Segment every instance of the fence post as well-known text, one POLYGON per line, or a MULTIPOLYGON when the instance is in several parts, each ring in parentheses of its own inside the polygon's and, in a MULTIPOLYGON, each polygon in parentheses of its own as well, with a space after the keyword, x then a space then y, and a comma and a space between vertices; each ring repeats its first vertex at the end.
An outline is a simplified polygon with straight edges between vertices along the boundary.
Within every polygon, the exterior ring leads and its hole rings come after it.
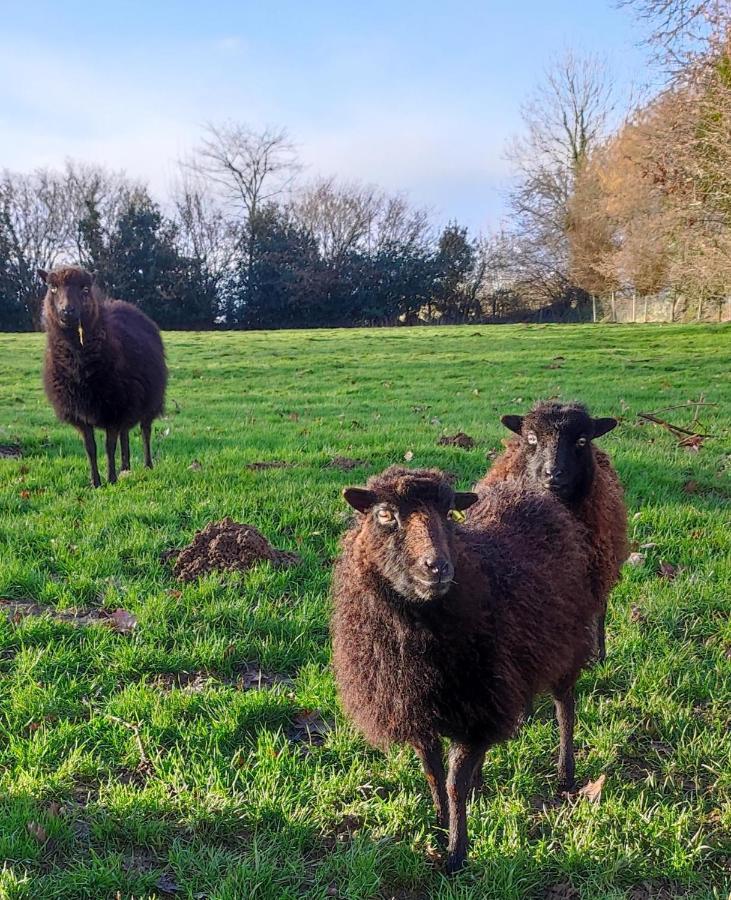
POLYGON ((697 320, 699 323, 702 319, 703 301, 703 297, 702 292, 699 297, 699 300, 697 314, 697 320))
POLYGON ((632 300, 632 323, 636 325, 636 291, 633 291, 632 300))
POLYGON ((613 290, 611 293, 611 300, 612 318, 612 322, 616 324, 617 321, 616 314, 615 291, 613 290))
POLYGON ((644 324, 647 324, 648 318, 647 320, 648 310, 648 297, 649 296, 645 295, 644 300, 644 324))
POLYGON ((595 295, 592 294, 592 322, 596 324, 596 299, 595 295))

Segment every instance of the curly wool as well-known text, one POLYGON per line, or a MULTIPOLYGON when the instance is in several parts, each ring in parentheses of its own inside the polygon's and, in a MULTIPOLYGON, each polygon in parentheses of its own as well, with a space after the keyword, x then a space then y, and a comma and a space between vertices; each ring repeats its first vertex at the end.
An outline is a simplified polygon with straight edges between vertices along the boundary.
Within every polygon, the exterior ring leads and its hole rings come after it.
MULTIPOLYGON (((425 603, 410 603, 394 592, 382 575, 381 540, 371 517, 360 515, 342 540, 342 552, 334 570, 332 629, 334 669, 344 709, 369 741, 381 746, 400 741, 423 746, 439 735, 460 741, 500 741, 509 738, 521 720, 527 702, 539 692, 562 691, 571 686, 593 650, 592 622, 597 610, 587 573, 587 536, 584 528, 553 498, 512 481, 490 487, 472 509, 469 526, 452 526, 451 539, 455 572, 453 585, 443 598, 425 603)), ((382 495, 392 495, 430 503, 451 493, 451 486, 437 471, 411 471, 398 467, 370 480, 366 486, 382 495)))

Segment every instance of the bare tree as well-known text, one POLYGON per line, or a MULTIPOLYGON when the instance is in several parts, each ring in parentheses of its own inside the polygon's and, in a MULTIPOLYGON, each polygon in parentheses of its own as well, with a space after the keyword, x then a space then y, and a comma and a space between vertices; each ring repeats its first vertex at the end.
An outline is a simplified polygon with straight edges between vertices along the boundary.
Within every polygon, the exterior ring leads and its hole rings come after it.
POLYGON ((569 206, 577 178, 591 150, 605 136, 614 107, 610 80, 605 64, 595 58, 581 58, 569 52, 550 66, 545 75, 545 80, 521 110, 526 132, 514 141, 508 153, 518 175, 518 184, 511 194, 511 205, 515 215, 516 236, 520 237, 519 259, 523 267, 522 280, 533 282, 539 294, 552 298, 563 293, 570 281, 570 264, 568 238, 570 219, 569 206))
POLYGON ((224 201, 246 217, 250 224, 264 204, 281 195, 289 189, 301 167, 297 160, 295 147, 284 130, 267 128, 258 132, 245 125, 231 122, 220 126, 208 124, 205 137, 188 166, 217 186, 224 201))
POLYGON ((649 33, 646 43, 653 49, 655 60, 661 63, 674 75, 685 74, 700 61, 707 57, 709 48, 717 48, 728 41, 731 22, 731 6, 728 0, 618 0, 617 6, 631 9, 639 19, 647 24, 649 33))
POLYGON ((336 262, 349 251, 358 248, 374 253, 389 246, 412 247, 425 245, 431 236, 427 210, 412 207, 406 197, 400 194, 390 195, 372 186, 351 182, 341 183, 332 178, 318 180, 304 187, 293 199, 291 208, 295 219, 316 241, 325 261, 336 262))

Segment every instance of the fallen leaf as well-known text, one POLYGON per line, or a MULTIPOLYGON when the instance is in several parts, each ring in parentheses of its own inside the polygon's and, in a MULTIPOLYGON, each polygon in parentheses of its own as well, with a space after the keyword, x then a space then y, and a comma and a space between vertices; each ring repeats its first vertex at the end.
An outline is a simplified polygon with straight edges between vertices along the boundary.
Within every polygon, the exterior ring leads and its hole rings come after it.
POLYGON ((31 836, 37 840, 41 844, 45 844, 48 839, 47 833, 44 827, 39 822, 32 821, 26 824, 27 830, 31 836))
POLYGON ((331 727, 316 710, 303 710, 296 715, 287 733, 288 738, 293 742, 317 745, 324 743, 325 737, 329 732, 331 727))
POLYGON ((475 446, 475 440, 470 436, 463 432, 459 432, 454 435, 450 436, 445 435, 439 438, 438 445, 445 446, 455 446, 466 450, 471 449, 475 446))
POLYGON ((694 494, 698 492, 698 485, 697 481, 693 480, 688 480, 683 486, 683 491, 688 494, 694 494))
POLYGON ((137 618, 133 614, 126 610, 118 608, 109 616, 108 621, 113 630, 120 634, 128 634, 132 632, 136 629, 138 622, 137 618))
POLYGON ((672 564, 662 561, 660 561, 657 575, 668 580, 673 580, 678 573, 679 569, 672 564))
POLYGON ((632 606, 630 613, 630 622, 637 623, 643 622, 647 619, 640 607, 635 605, 636 606, 632 606))
POLYGON ((291 412, 288 416, 289 420, 294 421, 299 421, 300 416, 298 412, 291 412))
POLYGON ((413 451, 409 450, 404 454, 404 460, 408 462, 412 460, 414 458, 414 454, 413 451))
POLYGON ((194 459, 188 467, 189 470, 200 470, 202 469, 202 465, 200 461, 196 459, 194 459))
POLYGON ((29 490, 25 489, 21 491, 20 491, 19 495, 21 499, 25 500, 29 499, 31 495, 29 490))
POLYGON ((659 545, 658 544, 653 542, 648 542, 640 545, 639 549, 641 550, 646 549, 650 549, 655 548, 659 545))
POLYGON ((644 563, 646 558, 644 554, 637 552, 631 552, 626 561, 628 565, 636 567, 642 566, 644 563))
POLYGON ((588 783, 578 791, 578 796, 586 798, 590 802, 594 804, 598 804, 600 800, 603 787, 606 780, 606 775, 602 773, 597 780, 588 783))

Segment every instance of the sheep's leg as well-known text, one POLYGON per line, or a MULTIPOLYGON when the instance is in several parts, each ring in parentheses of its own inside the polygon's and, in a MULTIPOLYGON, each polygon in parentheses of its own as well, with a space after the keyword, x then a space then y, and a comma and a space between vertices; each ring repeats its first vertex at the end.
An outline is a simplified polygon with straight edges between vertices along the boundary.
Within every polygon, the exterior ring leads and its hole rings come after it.
POLYGON ((120 434, 121 462, 121 471, 130 471, 130 456, 129 433, 129 429, 121 429, 120 434))
POLYGON ((446 779, 442 747, 438 739, 427 746, 416 746, 416 751, 422 763, 426 779, 429 785, 435 809, 437 820, 437 827, 444 832, 439 836, 441 842, 448 828, 449 824, 446 779))
POLYGON ((598 662, 603 663, 606 658, 605 620, 605 613, 603 613, 598 617, 597 624, 598 662))
POLYGON ((105 440, 106 449, 108 482, 113 485, 117 479, 115 458, 117 441, 119 433, 117 429, 107 428, 106 433, 106 442, 105 440))
POLYGON ((151 469, 153 467, 150 442, 151 436, 151 422, 141 422, 141 429, 143 441, 144 459, 144 464, 146 467, 151 469))
POLYGON ((92 484, 95 488, 100 486, 101 482, 97 461, 97 450, 93 426, 79 424, 78 428, 82 435, 86 452, 89 460, 92 484))
POLYGON ((449 807, 449 835, 447 869, 448 875, 457 872, 463 865, 466 858, 468 845, 467 828, 467 800, 476 768, 482 765, 487 745, 471 745, 454 742, 449 751, 449 769, 447 779, 447 791, 449 807))
POLYGON ((560 743, 558 763, 559 790, 570 791, 574 786, 574 748, 573 737, 575 718, 575 705, 573 685, 567 690, 554 696, 556 715, 559 729, 560 743))

